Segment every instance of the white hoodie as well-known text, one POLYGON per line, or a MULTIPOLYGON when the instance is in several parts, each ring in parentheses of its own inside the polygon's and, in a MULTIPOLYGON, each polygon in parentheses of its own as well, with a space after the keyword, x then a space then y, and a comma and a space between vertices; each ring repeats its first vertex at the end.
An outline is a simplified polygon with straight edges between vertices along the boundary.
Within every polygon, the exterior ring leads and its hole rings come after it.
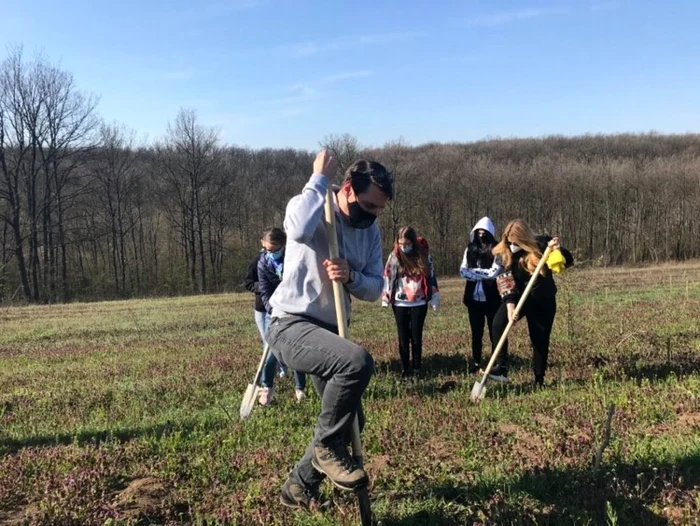
POLYGON ((489 217, 485 216, 478 221, 471 231, 469 237, 470 243, 472 243, 476 234, 476 231, 481 229, 489 232, 495 239, 496 233, 495 225, 489 217))
MULTIPOLYGON (((487 269, 475 268, 469 268, 467 260, 468 248, 464 252, 463 260, 460 269, 460 273, 463 278, 477 282, 473 294, 473 300, 482 302, 487 301, 481 281, 486 280, 494 279, 503 271, 503 267, 498 258, 495 258, 491 268, 487 269)), ((489 217, 483 217, 477 223, 470 232, 470 244, 474 241, 476 231, 481 229, 486 230, 495 238, 496 229, 494 224, 489 217)))

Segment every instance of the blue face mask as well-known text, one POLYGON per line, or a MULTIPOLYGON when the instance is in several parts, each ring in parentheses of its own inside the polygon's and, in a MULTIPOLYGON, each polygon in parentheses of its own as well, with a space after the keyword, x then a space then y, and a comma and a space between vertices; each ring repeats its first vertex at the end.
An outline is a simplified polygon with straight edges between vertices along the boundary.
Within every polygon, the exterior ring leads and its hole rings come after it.
POLYGON ((401 251, 405 254, 410 254, 413 250, 413 245, 411 244, 407 245, 404 245, 400 246, 401 251))
POLYGON ((280 260, 283 256, 283 249, 280 249, 274 252, 267 251, 267 256, 268 258, 276 261, 280 260))

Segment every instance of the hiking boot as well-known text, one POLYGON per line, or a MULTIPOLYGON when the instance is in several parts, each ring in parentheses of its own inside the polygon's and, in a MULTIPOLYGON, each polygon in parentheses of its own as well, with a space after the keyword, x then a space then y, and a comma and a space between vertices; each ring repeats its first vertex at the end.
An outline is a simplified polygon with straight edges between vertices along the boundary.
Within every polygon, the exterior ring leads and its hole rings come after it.
POLYGON ((313 467, 320 472, 325 474, 336 486, 343 490, 352 491, 360 487, 367 485, 368 479, 366 472, 355 463, 344 446, 334 449, 323 446, 316 446, 313 453, 312 462, 313 467))
POLYGON ((264 387, 260 389, 259 398, 259 404, 264 407, 270 405, 272 402, 274 391, 273 387, 270 388, 264 387))
POLYGON ((295 389, 295 396, 294 394, 297 403, 301 402, 307 398, 307 396, 303 390, 299 389, 295 389))
POLYGON ((509 382, 507 368, 502 365, 498 364, 493 367, 489 373, 489 378, 497 382, 504 383, 509 382))
POLYGON ((536 375, 535 377, 534 386, 537 388, 545 388, 544 375, 536 375))
POLYGON ((311 490, 304 487, 288 478, 281 489, 280 496, 280 500, 281 504, 287 507, 295 509, 301 509, 313 511, 317 511, 329 503, 322 503, 318 489, 311 490))

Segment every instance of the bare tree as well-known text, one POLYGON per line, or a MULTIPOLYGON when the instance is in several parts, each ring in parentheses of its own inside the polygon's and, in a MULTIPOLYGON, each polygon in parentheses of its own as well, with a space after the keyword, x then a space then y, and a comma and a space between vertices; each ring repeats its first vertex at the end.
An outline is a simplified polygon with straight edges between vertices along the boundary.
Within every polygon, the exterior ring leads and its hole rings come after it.
POLYGON ((164 143, 158 147, 159 174, 162 180, 164 193, 176 200, 179 210, 176 214, 171 210, 169 214, 172 223, 180 230, 188 264, 192 289, 201 292, 207 291, 204 223, 208 212, 206 208, 205 192, 220 165, 221 158, 217 130, 198 124, 195 112, 182 109, 173 124, 168 126, 168 132, 164 143), (196 268, 199 261, 199 281, 196 268))
POLYGON ((339 171, 343 174, 346 170, 359 156, 361 149, 357 139, 350 134, 346 133, 341 135, 336 135, 332 134, 328 135, 320 142, 320 146, 329 150, 337 160, 339 171))

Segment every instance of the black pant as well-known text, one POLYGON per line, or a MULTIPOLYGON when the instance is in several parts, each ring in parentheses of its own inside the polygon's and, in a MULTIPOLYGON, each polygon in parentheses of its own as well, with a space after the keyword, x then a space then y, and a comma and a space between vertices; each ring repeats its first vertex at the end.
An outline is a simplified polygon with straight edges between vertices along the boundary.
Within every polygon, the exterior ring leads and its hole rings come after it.
POLYGON ((468 301, 467 306, 471 331, 472 358, 476 364, 480 364, 482 357, 482 350, 484 330, 484 320, 488 327, 490 339, 493 339, 493 323, 496 313, 501 305, 500 301, 486 301, 482 302, 476 301, 468 301))
POLYGON ((422 342, 423 329, 428 307, 427 304, 422 306, 412 307, 404 307, 394 306, 393 309, 397 325, 399 344, 399 352, 404 372, 408 373, 411 367, 411 363, 409 357, 409 343, 412 350, 413 360, 413 370, 421 369, 422 342))
MULTIPOLYGON (((529 334, 533 349, 533 369, 536 379, 543 379, 546 372, 551 332, 556 312, 556 301, 555 297, 543 299, 528 298, 518 318, 526 317, 528 326, 529 334)), ((492 344, 495 347, 503 334, 508 323, 507 304, 502 304, 499 308, 493 321, 492 344)), ((498 363, 507 368, 508 360, 508 342, 506 341, 498 356, 498 363)))

